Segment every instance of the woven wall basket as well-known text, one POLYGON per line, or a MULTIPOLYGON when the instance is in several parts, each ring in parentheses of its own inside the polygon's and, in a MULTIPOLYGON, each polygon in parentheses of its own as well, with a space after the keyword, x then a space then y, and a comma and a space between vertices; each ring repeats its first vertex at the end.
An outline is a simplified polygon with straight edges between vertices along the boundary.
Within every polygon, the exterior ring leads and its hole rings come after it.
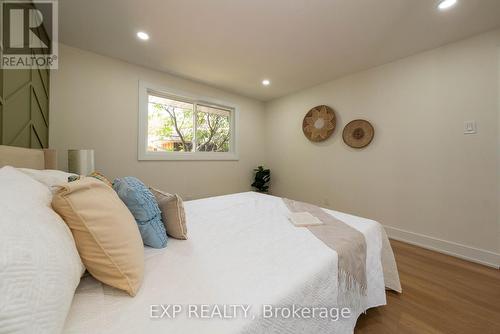
POLYGON ((335 129, 336 125, 336 117, 333 109, 325 105, 321 105, 313 108, 306 114, 303 120, 302 128, 305 136, 311 141, 315 142, 319 142, 323 141, 327 139, 331 136, 335 129))
POLYGON ((370 122, 361 119, 357 119, 352 121, 346 125, 343 131, 343 139, 346 144, 351 147, 356 148, 361 148, 365 147, 369 145, 373 139, 374 135, 374 129, 370 122))

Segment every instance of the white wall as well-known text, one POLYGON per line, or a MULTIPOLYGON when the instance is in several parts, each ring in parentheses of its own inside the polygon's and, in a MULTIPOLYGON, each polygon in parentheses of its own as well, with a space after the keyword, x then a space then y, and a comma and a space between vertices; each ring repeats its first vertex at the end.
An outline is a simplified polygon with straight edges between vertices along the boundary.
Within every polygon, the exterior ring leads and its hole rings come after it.
POLYGON ((498 210, 498 237, 499 235, 498 242, 499 240, 498 248, 500 251, 500 42, 497 49, 498 61, 498 83, 497 87, 498 101, 497 105, 498 111, 497 115, 498 129, 498 141, 497 158, 498 188, 498 200, 497 204, 498 210))
POLYGON ((390 234, 398 238, 492 264, 500 262, 499 208, 499 116, 498 47, 500 43, 500 30, 492 32, 320 85, 271 102, 266 105, 266 123, 267 161, 273 176, 271 188, 274 194, 312 202, 339 210, 375 219, 386 225, 390 234), (329 105, 337 111, 338 123, 333 136, 325 142, 317 144, 309 142, 304 136, 301 129, 302 118, 310 108, 321 104, 329 105), (369 147, 359 151, 347 147, 342 140, 342 129, 351 119, 364 118, 371 121, 376 131, 375 139, 369 147), (463 135, 463 122, 467 120, 476 120, 479 133, 475 135, 463 135))
POLYGON ((264 162, 263 109, 262 103, 232 94, 201 84, 186 80, 64 45, 60 45, 59 54, 59 69, 52 72, 51 85, 50 146, 58 150, 59 158, 59 167, 63 169, 67 167, 67 148, 95 148, 96 168, 110 178, 131 175, 136 176, 147 184, 156 186, 169 192, 176 192, 189 199, 250 190, 253 168, 264 162), (240 121, 238 140, 239 140, 240 161, 137 161, 138 108, 138 80, 166 86, 204 96, 226 101, 239 107, 240 121))

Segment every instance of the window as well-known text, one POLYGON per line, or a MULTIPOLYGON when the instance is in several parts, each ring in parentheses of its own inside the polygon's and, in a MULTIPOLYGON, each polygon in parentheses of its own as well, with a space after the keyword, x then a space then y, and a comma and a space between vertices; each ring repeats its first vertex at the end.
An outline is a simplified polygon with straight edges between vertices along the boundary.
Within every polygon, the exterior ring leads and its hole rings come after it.
POLYGON ((140 87, 140 116, 139 145, 139 160, 237 160, 236 143, 235 139, 237 114, 236 108, 222 102, 193 96, 183 93, 177 93, 167 89, 160 89, 141 82, 140 87))

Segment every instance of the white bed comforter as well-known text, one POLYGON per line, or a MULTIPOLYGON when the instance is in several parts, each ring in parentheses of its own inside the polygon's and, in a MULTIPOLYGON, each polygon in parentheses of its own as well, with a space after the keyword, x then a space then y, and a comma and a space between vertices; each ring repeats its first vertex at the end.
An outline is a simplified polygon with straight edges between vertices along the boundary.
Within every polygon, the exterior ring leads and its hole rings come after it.
MULTIPOLYGON (((339 292, 337 282, 337 254, 311 234, 308 229, 294 227, 287 219, 288 210, 280 198, 251 192, 185 202, 188 225, 188 240, 182 241, 170 238, 166 250, 145 249, 145 275, 143 285, 136 297, 132 298, 117 290, 101 284, 89 276, 82 279, 76 293, 66 322, 65 333, 101 333, 112 334, 145 333, 352 333, 358 314, 342 321, 333 321, 329 319, 279 318, 263 318, 261 312, 263 304, 282 305, 321 306, 330 307, 335 306, 339 292), (188 318, 188 304, 215 304, 250 305, 247 319, 241 315, 233 319, 206 319, 188 318), (151 318, 151 305, 180 304, 184 309, 174 318, 151 318)), ((373 221, 333 211, 328 212, 363 233, 367 244, 367 295, 363 302, 365 309, 386 304, 383 274, 380 257, 382 244, 379 224, 373 221)))

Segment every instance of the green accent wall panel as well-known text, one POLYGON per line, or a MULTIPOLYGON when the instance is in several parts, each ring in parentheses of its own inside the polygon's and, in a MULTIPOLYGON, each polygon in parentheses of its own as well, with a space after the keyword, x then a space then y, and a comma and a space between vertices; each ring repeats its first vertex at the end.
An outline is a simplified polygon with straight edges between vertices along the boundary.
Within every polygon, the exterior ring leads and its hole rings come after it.
POLYGON ((34 148, 44 148, 48 147, 49 120, 49 81, 50 71, 43 69, 19 70, 12 70, 0 70, 0 144, 5 145, 34 148))
POLYGON ((29 85, 25 85, 15 93, 5 100, 3 111, 3 143, 8 145, 16 139, 19 133, 21 133, 24 128, 29 126, 31 116, 30 115, 30 89, 29 85))
POLYGON ((5 100, 9 97, 19 89, 26 85, 30 83, 30 70, 3 70, 4 74, 4 89, 3 96, 5 100))
POLYGON ((12 141, 9 145, 10 146, 24 147, 31 148, 30 141, 30 134, 31 128, 29 127, 25 127, 20 133, 16 138, 16 139, 12 141))
MULTIPOLYGON (((44 109, 38 100, 36 93, 32 90, 31 113, 31 117, 32 129, 40 144, 44 148, 48 147, 48 123, 45 119, 44 109)), ((33 135, 30 142, 33 142, 33 135)))

